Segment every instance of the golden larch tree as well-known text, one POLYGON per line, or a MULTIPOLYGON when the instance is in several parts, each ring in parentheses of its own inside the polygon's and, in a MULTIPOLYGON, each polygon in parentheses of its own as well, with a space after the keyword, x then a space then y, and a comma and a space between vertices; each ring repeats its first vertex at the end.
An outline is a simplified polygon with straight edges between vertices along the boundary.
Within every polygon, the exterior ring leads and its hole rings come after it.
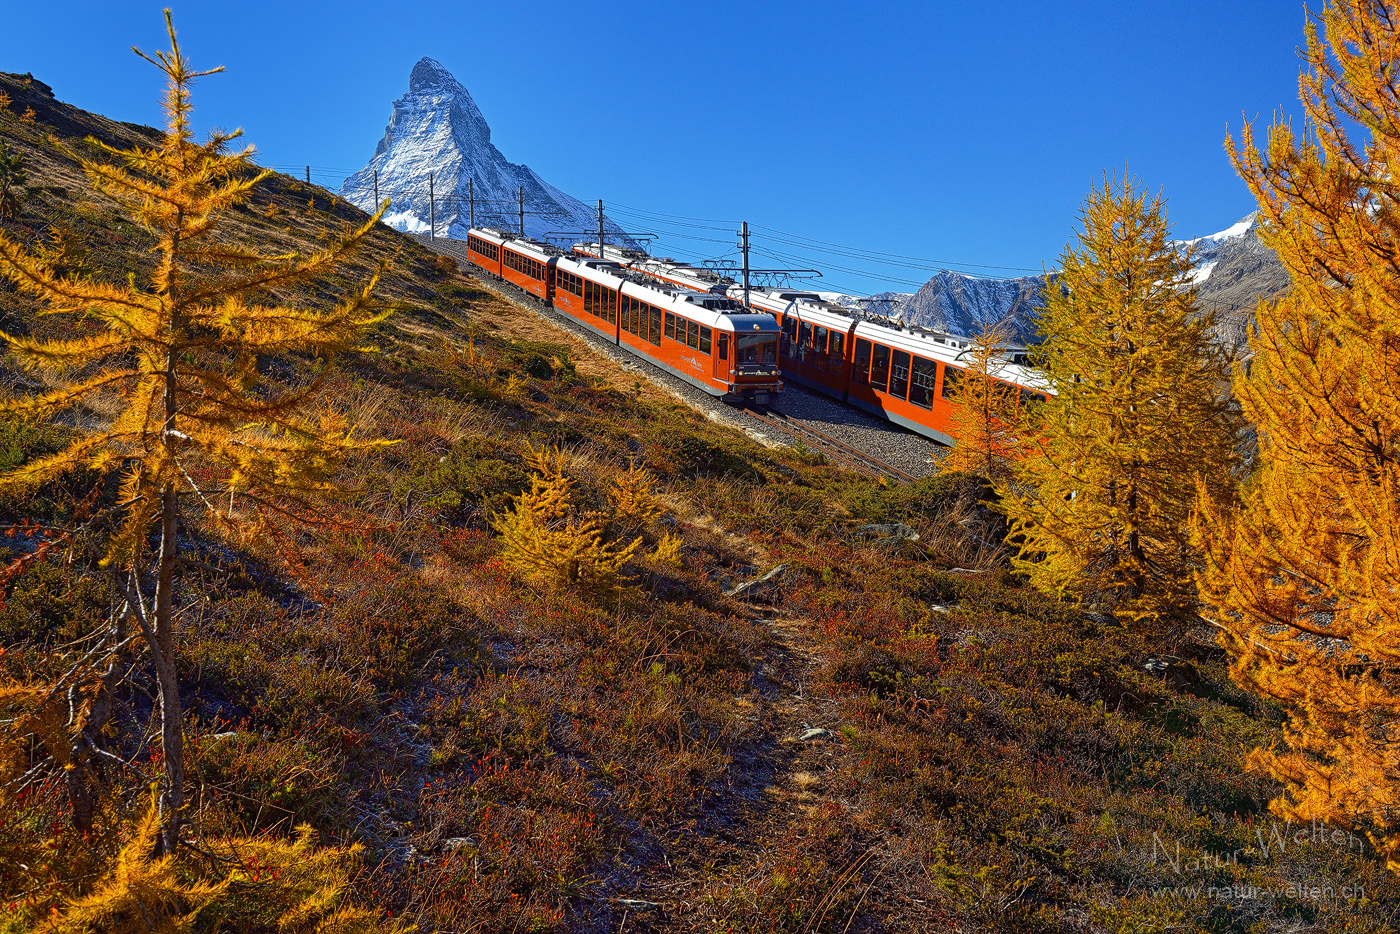
MULTIPOLYGON (((943 458, 939 466, 940 472, 966 472, 985 477, 995 485, 1007 483, 1013 476, 1013 463, 1018 454, 1020 390, 1005 380, 1007 365, 1004 358, 1010 341, 1010 332, 1005 326, 991 325, 974 338, 964 358, 966 365, 958 378, 958 385, 951 393, 951 432, 957 443, 943 458)), ((945 380, 950 379, 955 370, 945 367, 945 380)))
POLYGON ((368 233, 378 216, 310 256, 270 255, 216 238, 220 216, 249 198, 254 186, 271 174, 250 165, 251 150, 228 151, 238 133, 216 133, 198 143, 190 126, 192 82, 221 69, 196 73, 181 52, 167 11, 170 51, 151 57, 136 51, 166 74, 166 129, 158 147, 119 151, 90 139, 113 162, 81 161, 94 186, 157 238, 155 270, 148 286, 103 283, 63 273, 36 253, 0 235, 0 272, 52 315, 71 316, 80 335, 66 340, 2 335, 12 353, 25 367, 49 369, 62 384, 58 389, 5 402, 2 410, 42 421, 100 398, 99 409, 116 413, 104 427, 85 432, 63 452, 31 462, 0 478, 0 491, 23 492, 78 468, 120 473, 119 524, 106 553, 125 602, 105 640, 119 646, 128 619, 143 633, 158 679, 164 776, 160 796, 160 851, 172 853, 178 842, 184 782, 181 702, 177 677, 174 589, 182 511, 189 502, 227 524, 263 509, 292 509, 329 490, 341 454, 363 447, 328 409, 309 412, 327 370, 291 389, 271 384, 259 371, 260 359, 294 353, 324 361, 355 347, 366 329, 383 318, 371 298, 377 277, 332 308, 299 308, 260 303, 249 298, 329 274, 368 233), (153 563, 146 544, 154 529, 158 545, 153 563))
MULTIPOLYGON (((511 507, 491 519, 499 536, 505 563, 524 579, 553 590, 575 589, 593 597, 617 596, 623 588, 622 567, 635 556, 644 542, 639 535, 629 542, 607 540, 607 516, 581 514, 574 500, 574 481, 565 474, 565 455, 556 448, 530 449, 525 459, 533 469, 530 488, 515 497, 511 507)), ((616 481, 610 492, 614 505, 628 510, 624 523, 634 532, 637 524, 658 514, 650 502, 650 473, 635 466, 616 481)))
POLYGON ((1019 550, 1014 564, 1041 590, 1094 603, 1126 622, 1158 623, 1181 618, 1196 602, 1192 572, 1199 562, 1186 530, 1201 484, 1222 503, 1230 498, 1235 466, 1236 417, 1221 392, 1228 387, 1225 356, 1207 337, 1212 318, 1198 309, 1190 279, 1193 263, 1171 242, 1161 197, 1149 198, 1134 181, 1106 181, 1088 196, 1080 216, 1082 231, 1063 254, 1061 274, 1047 285, 1039 324, 1044 340, 1031 359, 1044 370, 1050 395, 1028 433, 1012 480, 999 488, 1011 527, 1009 541, 1019 550))
POLYGON ((1238 146, 1228 143, 1237 168, 1260 202, 1262 240, 1277 251, 1292 280, 1287 294, 1258 304, 1248 366, 1234 380, 1244 413, 1258 429, 1260 466, 1243 491, 1239 512, 1209 508, 1197 528, 1209 558, 1199 582, 1232 657, 1235 678, 1282 702, 1291 714, 1278 748, 1254 752, 1251 763, 1285 782, 1285 793, 1272 805, 1281 816, 1365 830, 1393 869, 1400 870, 1400 95, 1394 79, 1400 63, 1400 14, 1396 4, 1336 0, 1308 25, 1300 92, 1307 123, 1301 138, 1286 121, 1273 124, 1263 153, 1247 125, 1238 146), (1348 138, 1358 127, 1366 138, 1359 145, 1348 138))

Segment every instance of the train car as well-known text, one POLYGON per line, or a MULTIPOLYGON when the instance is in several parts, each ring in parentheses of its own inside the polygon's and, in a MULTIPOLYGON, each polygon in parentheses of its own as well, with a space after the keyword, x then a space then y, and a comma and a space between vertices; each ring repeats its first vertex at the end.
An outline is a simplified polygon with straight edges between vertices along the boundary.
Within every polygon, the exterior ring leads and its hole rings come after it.
POLYGON ((504 241, 501 245, 500 276, 546 304, 552 304, 556 263, 563 252, 556 247, 534 240, 515 237, 504 241))
MULTIPOLYGON (((797 383, 838 398, 844 398, 849 380, 851 334, 857 321, 845 308, 822 301, 816 294, 785 289, 750 289, 750 303, 753 308, 773 314, 778 321, 782 332, 779 361, 785 377, 797 383)), ((731 286, 730 297, 739 298, 743 294, 740 286, 731 286)))
POLYGON ((469 232, 467 242, 467 253, 470 260, 474 263, 497 277, 502 277, 502 246, 511 237, 507 232, 492 228, 472 228, 469 232))
MULTIPOLYGON (((960 364, 971 344, 967 340, 877 315, 863 315, 823 300, 814 293, 778 288, 751 291, 751 305, 772 312, 783 330, 779 358, 784 378, 841 400, 946 445, 955 444, 951 431, 951 398, 965 368, 960 364)), ((1019 399, 1045 398, 1043 378, 1025 364, 1024 348, 1006 347, 997 378, 1020 389, 1019 399)))
POLYGON ((554 306, 590 330, 710 394, 729 402, 767 405, 783 390, 777 357, 779 332, 776 321, 770 315, 745 313, 739 304, 721 295, 684 289, 652 278, 613 261, 580 254, 558 258, 555 270, 554 306))

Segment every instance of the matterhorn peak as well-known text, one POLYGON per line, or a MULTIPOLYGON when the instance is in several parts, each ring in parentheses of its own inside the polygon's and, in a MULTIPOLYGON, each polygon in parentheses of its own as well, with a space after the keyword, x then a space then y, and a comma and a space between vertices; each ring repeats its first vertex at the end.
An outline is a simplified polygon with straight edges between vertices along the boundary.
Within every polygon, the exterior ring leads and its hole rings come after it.
POLYGON ((423 57, 414 65, 409 78, 409 94, 416 94, 428 91, 440 90, 453 93, 460 92, 465 94, 466 90, 442 64, 429 57, 423 57))
MULTIPOLYGON (((539 238, 549 231, 583 231, 597 229, 596 213, 585 204, 546 183, 527 166, 510 163, 491 141, 491 129, 465 87, 437 60, 424 56, 411 68, 408 92, 394 103, 388 126, 368 166, 348 178, 339 193, 364 210, 375 210, 375 178, 377 173, 379 198, 392 201, 384 223, 411 233, 427 233, 432 228, 436 235, 465 240, 473 218, 477 226, 494 226, 520 233, 519 199, 523 189, 525 234, 539 238)), ((609 223, 606 228, 618 234, 618 229, 609 223)))

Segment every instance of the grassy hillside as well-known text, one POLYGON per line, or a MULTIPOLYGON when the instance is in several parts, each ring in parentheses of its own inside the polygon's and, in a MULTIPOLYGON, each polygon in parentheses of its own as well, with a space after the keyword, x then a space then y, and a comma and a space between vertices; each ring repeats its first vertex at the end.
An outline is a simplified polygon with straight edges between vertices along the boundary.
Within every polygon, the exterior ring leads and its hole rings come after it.
MULTIPOLYGON (((381 294, 397 311, 375 335, 381 351, 345 360, 326 396, 367 437, 402 441, 349 463, 327 522, 236 539, 195 520, 183 532, 199 558, 180 572, 181 658, 196 835, 283 834, 306 822, 326 841, 364 844, 354 897, 430 931, 888 931, 1391 931, 1400 887, 1347 835, 1274 823, 1265 806, 1277 788, 1243 770, 1243 752, 1276 735, 1278 716, 1228 683, 1221 655, 1199 638, 1165 646, 1027 590, 978 539, 995 528, 970 477, 884 487, 789 449, 767 450, 683 407, 392 230, 379 228, 349 274, 280 298, 322 303, 390 259, 381 294), (639 558, 626 568, 631 586, 608 600, 538 590, 510 575, 489 520, 529 484, 528 450, 557 444, 585 508, 604 510, 608 485, 635 461, 657 475, 665 514, 637 530, 648 541, 680 536, 678 562, 639 558), (918 543, 886 541, 864 525, 896 521, 918 530, 918 543), (781 566, 771 581, 733 597, 727 590, 781 566)), ((95 195, 53 137, 80 152, 87 133, 114 144, 150 143, 151 132, 58 104, 39 82, 0 73, 12 102, 0 138, 30 159, 35 192, 0 230, 36 244, 66 242, 57 260, 113 282, 148 272, 150 239, 95 195)), ((9 581, 0 613, 0 679, 49 672, 110 607, 106 576, 81 547, 9 581)), ((58 786, 36 788, 23 813, 1 817, 6 834, 48 835, 48 866, 0 862, 1 931, 47 914, 52 898, 43 873, 78 867, 99 841, 71 833, 58 786)), ((224 228, 227 237, 304 252, 365 215, 320 189, 277 175, 224 228)), ((93 409, 67 425, 0 425, 0 467, 22 463, 109 414, 93 409)), ((140 663, 123 691, 122 751, 139 764, 150 757, 151 676, 140 663)), ((0 521, 63 521, 90 488, 77 478, 38 497, 0 502, 0 521)), ((0 320, 9 331, 58 328, 21 295, 0 286, 0 320)), ((303 379, 311 361, 291 357, 264 362, 274 381, 303 379)), ((30 392, 43 378, 4 369, 11 392, 30 392)), ((140 788, 143 777, 120 774, 114 784, 140 788)))

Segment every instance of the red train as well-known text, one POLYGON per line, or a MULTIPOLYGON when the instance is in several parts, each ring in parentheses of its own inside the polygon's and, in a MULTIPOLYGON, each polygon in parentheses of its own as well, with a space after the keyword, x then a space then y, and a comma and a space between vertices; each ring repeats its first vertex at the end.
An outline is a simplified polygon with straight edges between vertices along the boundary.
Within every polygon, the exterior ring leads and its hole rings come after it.
MULTIPOLYGON (((748 309, 742 305, 742 288, 711 270, 626 249, 589 243, 576 245, 572 253, 496 230, 477 228, 469 235, 468 252, 473 262, 571 316, 596 333, 722 399, 765 404, 771 402, 787 379, 873 413, 943 444, 954 444, 950 423, 952 392, 965 371, 961 361, 971 345, 963 338, 853 310, 824 300, 814 292, 770 288, 750 289, 748 309)), ((1020 389, 1020 399, 1045 398, 1045 381, 1025 363, 1024 348, 1006 348, 997 377, 1020 389)))
MULTIPOLYGON (((751 289, 750 306, 772 313, 781 325, 780 363, 784 377, 884 418, 947 445, 955 444, 950 423, 953 393, 965 370, 963 359, 971 346, 968 340, 877 315, 863 314, 824 300, 814 293, 787 289, 751 289)), ((1019 399, 1044 399, 1044 384, 1037 372, 1025 365, 1025 348, 1006 348, 995 374, 1001 381, 1020 388, 1019 399)))
POLYGON ((613 343, 725 401, 768 405, 783 389, 778 357, 779 328, 772 314, 751 312, 721 291, 688 287, 656 277, 629 264, 576 252, 567 254, 553 246, 489 228, 472 228, 466 245, 470 260, 488 272, 515 285, 613 343))

